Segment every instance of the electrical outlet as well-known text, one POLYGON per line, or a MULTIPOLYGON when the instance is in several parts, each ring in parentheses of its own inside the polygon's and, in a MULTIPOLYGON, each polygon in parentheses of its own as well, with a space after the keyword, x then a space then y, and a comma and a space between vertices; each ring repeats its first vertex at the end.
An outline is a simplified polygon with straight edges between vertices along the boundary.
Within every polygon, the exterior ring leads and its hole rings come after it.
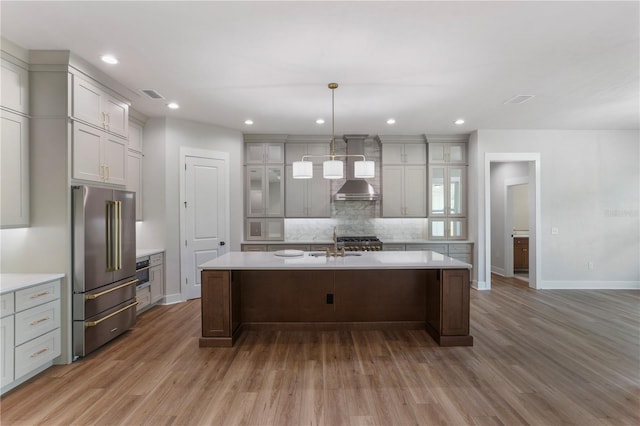
POLYGON ((326 303, 329 304, 333 304, 334 302, 334 294, 330 293, 326 294, 326 303))
POLYGON ((552 227, 551 230, 551 234, 554 235, 558 235, 559 233, 559 231, 557 227, 552 227))
POLYGON ((594 268, 594 263, 591 261, 589 261, 588 264, 588 268, 589 270, 593 270, 594 268))

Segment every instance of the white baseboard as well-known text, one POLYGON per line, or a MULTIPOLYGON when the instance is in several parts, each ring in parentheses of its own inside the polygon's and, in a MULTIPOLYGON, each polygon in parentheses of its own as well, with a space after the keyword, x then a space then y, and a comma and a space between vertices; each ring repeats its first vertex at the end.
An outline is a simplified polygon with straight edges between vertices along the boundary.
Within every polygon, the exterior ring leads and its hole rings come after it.
POLYGON ((598 289, 617 290, 640 290, 640 281, 555 281, 546 280, 539 282, 538 289, 585 289, 594 290, 598 289))
POLYGON ((499 275, 504 277, 505 276, 505 272, 504 268, 492 265, 491 268, 491 272, 499 275))
POLYGON ((175 294, 169 295, 165 295, 162 304, 166 305, 184 302, 184 300, 182 297, 181 293, 177 293, 175 294))
POLYGON ((490 288, 485 281, 481 281, 473 280, 471 284, 471 287, 477 290, 481 291, 490 290, 490 288))

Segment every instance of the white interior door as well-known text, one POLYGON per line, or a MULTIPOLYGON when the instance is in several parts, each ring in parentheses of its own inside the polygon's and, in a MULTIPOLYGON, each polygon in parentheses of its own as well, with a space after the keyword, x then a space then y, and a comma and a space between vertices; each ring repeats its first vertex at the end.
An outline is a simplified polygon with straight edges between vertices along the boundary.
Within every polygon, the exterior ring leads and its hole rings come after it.
POLYGON ((221 159, 185 155, 183 203, 183 227, 181 271, 184 297, 189 300, 201 296, 200 270, 198 265, 213 259, 226 252, 228 248, 227 239, 228 232, 227 225, 227 169, 225 161, 221 159))

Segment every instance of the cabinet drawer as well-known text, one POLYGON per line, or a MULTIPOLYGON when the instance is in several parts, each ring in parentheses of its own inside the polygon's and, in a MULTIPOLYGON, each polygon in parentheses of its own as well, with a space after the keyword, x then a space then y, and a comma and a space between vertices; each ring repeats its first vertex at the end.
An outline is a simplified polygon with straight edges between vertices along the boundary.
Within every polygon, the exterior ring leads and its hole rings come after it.
POLYGON ((406 251, 418 251, 429 250, 434 251, 441 254, 448 255, 448 248, 447 244, 406 244, 406 251))
POLYGON ((514 239, 514 245, 528 247, 528 243, 529 239, 525 237, 517 237, 515 238, 514 239))
POLYGON ((149 260, 150 264, 150 266, 155 266, 159 265, 163 263, 163 255, 162 253, 158 253, 158 254, 151 255, 149 260))
POLYGON ((460 253, 472 253, 472 245, 470 244, 449 244, 449 253, 450 255, 460 253))
POLYGON ((56 300, 15 314, 15 344, 19 345, 24 343, 59 327, 61 323, 60 316, 60 303, 56 300))
POLYGON ((405 251, 405 245, 403 244, 391 244, 383 243, 383 251, 405 251))
POLYGON ((254 244, 248 245, 250 244, 245 244, 243 245, 242 246, 242 251, 247 252, 266 252, 267 250, 267 245, 261 244, 254 244))
POLYGON ((459 260, 466 263, 472 264, 472 255, 470 254, 450 254, 449 257, 459 260))
POLYGON ((139 311, 143 309, 151 303, 151 294, 150 287, 148 286, 138 290, 136 293, 136 299, 138 303, 137 308, 136 306, 136 311, 139 311))
POLYGON ((18 312, 44 303, 60 298, 60 281, 57 280, 20 290, 15 292, 15 311, 18 312))
POLYGON ((15 378, 17 379, 45 364, 60 355, 61 351, 61 335, 60 328, 59 328, 15 348, 15 378))
POLYGON ((14 313, 14 292, 10 293, 4 294, 0 296, 0 318, 10 314, 14 313))
POLYGON ((268 250, 269 252, 273 252, 283 250, 294 250, 309 251, 309 247, 308 245, 284 244, 279 244, 275 245, 270 245, 268 246, 268 250))

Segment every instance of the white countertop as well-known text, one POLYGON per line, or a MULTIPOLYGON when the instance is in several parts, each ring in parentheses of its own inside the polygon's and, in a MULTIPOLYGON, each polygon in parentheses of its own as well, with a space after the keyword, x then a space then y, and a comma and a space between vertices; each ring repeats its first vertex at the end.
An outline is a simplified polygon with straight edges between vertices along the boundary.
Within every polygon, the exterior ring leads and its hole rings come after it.
POLYGON ((11 292, 25 288, 60 279, 66 275, 59 273, 2 273, 0 276, 0 294, 11 292))
POLYGON ((197 267, 204 269, 217 270, 243 270, 324 269, 471 269, 471 265, 432 251, 398 252, 391 251, 387 252, 361 252, 362 256, 332 257, 328 258, 324 256, 316 257, 309 255, 316 252, 304 252, 302 256, 288 257, 280 257, 271 252, 230 252, 197 267))
POLYGON ((137 249, 136 252, 136 258, 138 258, 148 256, 159 253, 163 253, 165 249, 137 249))

